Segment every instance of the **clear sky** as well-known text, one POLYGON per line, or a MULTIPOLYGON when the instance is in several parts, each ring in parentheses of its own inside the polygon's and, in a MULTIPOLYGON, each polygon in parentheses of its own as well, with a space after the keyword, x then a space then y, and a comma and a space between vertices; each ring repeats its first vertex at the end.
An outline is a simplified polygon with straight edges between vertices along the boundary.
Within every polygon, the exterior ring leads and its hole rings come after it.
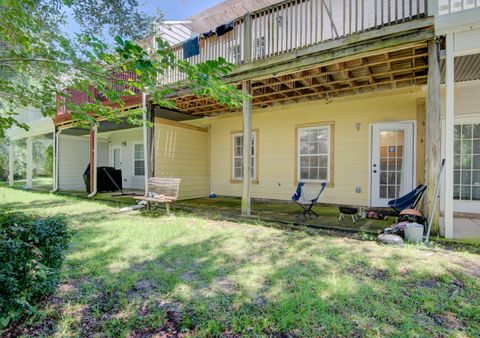
MULTIPOLYGON (((142 11, 153 14, 157 12, 158 8, 164 15, 164 20, 171 21, 185 20, 187 18, 203 10, 222 2, 224 0, 140 0, 141 8, 142 11)), ((64 29, 67 34, 73 34, 80 29, 67 10, 67 22, 64 29)))
POLYGON ((222 2, 224 0, 143 0, 144 5, 141 7, 148 13, 155 12, 158 8, 163 12, 165 16, 165 20, 183 20, 190 16, 210 7, 222 2))

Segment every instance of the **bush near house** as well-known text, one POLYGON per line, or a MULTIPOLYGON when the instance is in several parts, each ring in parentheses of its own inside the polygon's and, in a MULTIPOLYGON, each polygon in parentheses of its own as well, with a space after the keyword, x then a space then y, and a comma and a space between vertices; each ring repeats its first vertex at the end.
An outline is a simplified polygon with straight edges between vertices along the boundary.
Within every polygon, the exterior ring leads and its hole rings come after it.
POLYGON ((24 316, 35 312, 34 304, 54 291, 58 280, 58 274, 64 258, 64 253, 70 238, 65 221, 63 217, 54 217, 40 218, 22 213, 4 212, 0 211, 0 329, 24 316))

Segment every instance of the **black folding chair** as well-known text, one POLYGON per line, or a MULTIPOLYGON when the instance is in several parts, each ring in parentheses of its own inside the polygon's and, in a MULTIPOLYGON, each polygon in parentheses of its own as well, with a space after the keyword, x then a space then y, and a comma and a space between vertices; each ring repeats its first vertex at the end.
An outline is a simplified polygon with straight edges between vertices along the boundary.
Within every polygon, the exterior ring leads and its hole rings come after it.
POLYGON ((292 197, 292 200, 300 206, 304 210, 296 217, 302 216, 306 217, 307 213, 311 220, 312 214, 318 217, 318 214, 312 210, 313 206, 315 205, 325 189, 327 183, 323 182, 321 184, 321 188, 318 194, 313 199, 309 199, 305 195, 304 189, 305 185, 305 182, 299 182, 295 193, 292 197))
POLYGON ((402 211, 406 209, 414 209, 418 204, 427 187, 426 185, 419 184, 415 189, 403 196, 393 200, 389 201, 388 204, 391 207, 396 211, 400 213, 402 211))

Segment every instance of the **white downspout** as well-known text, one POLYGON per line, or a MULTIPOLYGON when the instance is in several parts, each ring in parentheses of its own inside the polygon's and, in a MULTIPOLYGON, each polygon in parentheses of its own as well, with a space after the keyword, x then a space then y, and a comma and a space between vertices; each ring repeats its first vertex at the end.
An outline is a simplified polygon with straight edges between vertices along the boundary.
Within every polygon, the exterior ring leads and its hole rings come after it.
POLYGON ((143 127, 144 161, 144 183, 145 195, 149 194, 148 193, 149 168, 148 147, 148 140, 147 133, 148 135, 147 124, 147 107, 146 109, 147 101, 147 94, 145 90, 142 94, 142 109, 143 127))
POLYGON ((89 195, 88 196, 89 198, 94 197, 97 193, 97 143, 97 125, 93 126, 94 143, 93 156, 93 172, 90 172, 90 175, 93 175, 93 189, 89 195))

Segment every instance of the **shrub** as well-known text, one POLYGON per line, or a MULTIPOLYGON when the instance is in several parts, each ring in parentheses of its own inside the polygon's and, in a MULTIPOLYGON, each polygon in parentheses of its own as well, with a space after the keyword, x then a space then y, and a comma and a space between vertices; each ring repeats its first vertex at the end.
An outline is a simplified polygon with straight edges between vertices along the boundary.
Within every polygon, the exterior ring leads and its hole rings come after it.
POLYGON ((55 217, 39 218, 21 213, 5 212, 0 212, 0 327, 4 327, 26 315, 30 315, 35 312, 34 304, 54 291, 59 277, 59 272, 70 237, 63 217, 55 217))

